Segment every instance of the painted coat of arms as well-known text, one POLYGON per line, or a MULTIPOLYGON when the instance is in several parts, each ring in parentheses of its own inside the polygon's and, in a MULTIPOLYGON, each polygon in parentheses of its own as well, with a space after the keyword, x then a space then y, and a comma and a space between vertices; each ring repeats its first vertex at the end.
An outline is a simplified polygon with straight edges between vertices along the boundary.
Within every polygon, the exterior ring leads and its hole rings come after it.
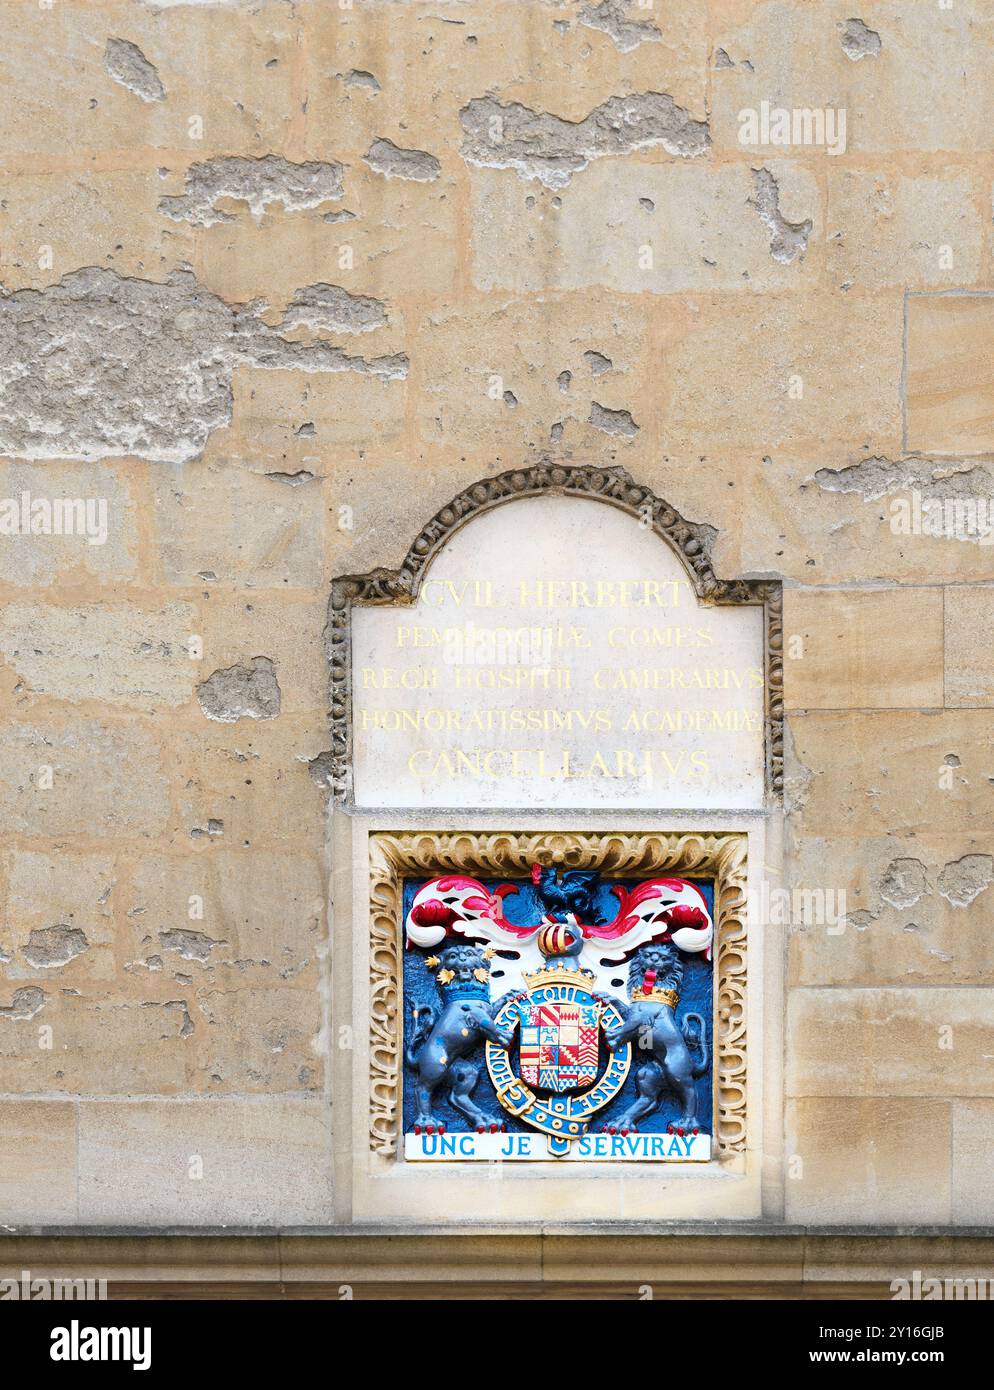
POLYGON ((405 883, 405 1013, 404 1152, 407 1160, 533 1159, 703 1161, 710 1159, 713 1108, 711 1058, 713 884, 673 878, 606 882, 595 872, 534 865, 530 881, 486 883, 459 874, 405 883))
POLYGON ((520 1005, 520 1069, 522 1079, 531 1085, 558 1092, 570 1091, 593 1083, 598 1073, 598 1044, 599 1010, 596 1003, 565 1003, 560 1001, 542 1002, 531 996, 526 1003, 520 1005))

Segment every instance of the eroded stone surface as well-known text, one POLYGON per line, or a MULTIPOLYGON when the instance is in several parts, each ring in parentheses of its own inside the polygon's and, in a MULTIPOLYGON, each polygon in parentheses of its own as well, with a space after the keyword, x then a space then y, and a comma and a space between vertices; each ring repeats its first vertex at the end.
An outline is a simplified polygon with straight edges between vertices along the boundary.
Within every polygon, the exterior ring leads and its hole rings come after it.
POLYGON ((387 321, 386 308, 382 301, 369 296, 353 294, 340 286, 322 283, 302 287, 295 295, 283 313, 282 327, 283 331, 302 326, 334 332, 359 333, 370 331, 385 325, 387 321))
POLYGON ((574 174, 586 167, 592 159, 625 154, 659 145, 672 156, 691 157, 704 154, 709 142, 707 121, 694 119, 666 93, 648 92, 625 97, 613 96, 592 110, 582 121, 575 122, 513 102, 506 104, 491 96, 475 98, 459 112, 464 135, 462 155, 468 163, 482 167, 513 168, 523 179, 537 179, 551 189, 567 188, 574 174))
POLYGON ((159 941, 164 952, 176 952, 184 959, 205 962, 209 960, 212 950, 225 943, 214 940, 205 933, 179 928, 172 928, 158 933, 159 941))
POLYGON ((164 101, 166 93, 155 67, 145 56, 139 47, 130 41, 114 37, 108 39, 104 55, 104 66, 111 77, 146 102, 164 101))
POLYGON ((583 26, 606 33, 622 53, 634 51, 641 43, 661 41, 662 36, 656 24, 650 19, 631 19, 628 13, 633 7, 624 0, 585 0, 578 13, 578 22, 583 26))
POLYGON ((913 907, 929 890, 924 866, 920 860, 908 857, 892 860, 879 886, 879 892, 884 901, 897 908, 913 907))
POLYGON ((52 927, 32 930, 27 944, 23 949, 23 954, 31 965, 41 968, 62 966, 88 949, 88 941, 82 929, 60 924, 52 927))
POLYGON ((629 411, 611 409, 603 406, 596 401, 591 401, 589 423, 603 433, 629 439, 635 438, 639 428, 629 411))
POLYGON ((271 719, 278 717, 280 710, 280 689, 272 660, 265 657, 254 657, 250 664, 240 665, 216 671, 196 689, 201 708, 208 719, 229 723, 233 723, 242 718, 271 719))
POLYGON ((365 161, 373 171, 389 178, 396 178, 422 182, 431 182, 439 177, 441 166, 436 158, 425 151, 400 148, 388 139, 381 137, 374 141, 365 155, 365 161))
POLYGON ((855 62, 864 58, 878 56, 883 48, 880 34, 868 27, 862 19, 852 17, 840 25, 840 41, 847 56, 855 62))
POLYGON ((770 255, 784 265, 804 256, 813 224, 809 218, 799 223, 790 223, 781 215, 780 208, 779 187, 772 173, 764 167, 753 171, 755 189, 751 204, 770 233, 770 255))
POLYGON ((504 288, 521 292, 601 286, 623 292, 644 303, 645 297, 685 291, 705 293, 749 289, 756 295, 777 285, 815 280, 822 249, 820 195, 817 181, 795 162, 778 159, 763 167, 775 184, 763 202, 766 220, 757 209, 757 175, 746 161, 716 165, 705 159, 665 160, 649 157, 598 160, 576 175, 556 207, 553 199, 499 170, 479 169, 472 174, 474 279, 481 289, 504 288))
POLYGON ((12 1020, 28 1020, 32 1018, 44 1007, 47 996, 42 989, 31 986, 15 989, 9 1005, 0 1005, 0 1018, 12 1020))
POLYGON ((233 372, 238 365, 320 372, 355 371, 393 380, 406 376, 407 358, 399 355, 368 359, 350 355, 332 344, 289 341, 258 318, 260 304, 229 305, 199 284, 191 272, 176 271, 163 284, 119 275, 112 271, 91 268, 71 273, 45 291, 21 290, 0 301, 0 381, 5 387, 0 404, 0 451, 20 458, 97 458, 130 454, 161 462, 181 462, 200 453, 212 431, 230 423, 233 372))
POLYGON ((994 878, 994 857, 986 854, 970 854, 947 864, 938 878, 937 890, 956 907, 967 907, 989 886, 994 878))
POLYGON ((840 469, 822 468, 815 473, 816 483, 826 491, 859 494, 867 503, 910 492, 906 510, 891 509, 890 515, 909 527, 917 515, 920 538, 923 526, 925 536, 942 537, 990 547, 994 514, 994 475, 987 465, 966 460, 941 460, 916 457, 897 458, 871 457, 840 469), (934 519, 926 523, 927 515, 934 519))
POLYGON ((362 88, 374 93, 381 90, 380 83, 372 73, 365 70, 351 69, 345 74, 344 79, 348 86, 362 88))
POLYGON ((234 221, 234 215, 218 207, 219 203, 227 199, 245 203, 254 217, 261 217, 269 205, 280 202, 288 213, 318 207, 325 202, 337 200, 343 196, 343 165, 334 161, 313 161, 297 164, 277 155, 267 155, 259 158, 221 157, 192 164, 186 172, 183 194, 161 198, 158 211, 169 218, 202 227, 234 221))
POLYGON ((195 674, 186 646, 193 623, 193 611, 188 604, 173 603, 149 610, 136 605, 104 603, 67 608, 11 603, 0 614, 0 654, 10 670, 19 674, 24 692, 74 702, 99 699, 111 706, 159 708, 182 705, 190 696, 195 674))

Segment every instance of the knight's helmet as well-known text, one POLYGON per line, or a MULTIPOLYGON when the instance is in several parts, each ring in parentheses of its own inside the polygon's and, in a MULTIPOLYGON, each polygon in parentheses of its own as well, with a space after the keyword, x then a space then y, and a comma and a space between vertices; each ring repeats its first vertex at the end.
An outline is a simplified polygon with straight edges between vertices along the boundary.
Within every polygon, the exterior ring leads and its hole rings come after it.
POLYGON ((574 923, 553 922, 545 925, 541 928, 536 939, 538 947, 547 963, 559 960, 565 961, 580 954, 584 940, 581 925, 574 923))

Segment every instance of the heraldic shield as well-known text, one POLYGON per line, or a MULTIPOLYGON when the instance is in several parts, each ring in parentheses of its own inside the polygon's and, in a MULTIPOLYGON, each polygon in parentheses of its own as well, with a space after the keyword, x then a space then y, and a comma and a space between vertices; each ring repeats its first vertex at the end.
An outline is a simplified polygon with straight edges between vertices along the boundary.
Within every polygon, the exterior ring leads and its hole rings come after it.
MULTIPOLYGON (((571 1141, 583 1136, 593 1115, 616 1097, 629 1072, 632 1048, 629 1043, 610 1055, 608 1065, 599 1080, 600 1030, 607 1024, 622 1024, 621 1016, 609 1002, 590 994, 595 978, 562 958, 549 960, 547 969, 526 976, 527 993, 506 1001, 495 1017, 497 1024, 519 1020, 519 1075, 514 1074, 508 1049, 488 1040, 485 1055, 498 1100, 505 1109, 547 1135, 550 1156, 567 1155, 571 1141)), ((562 928, 548 928, 544 936, 548 937, 562 928)))
POLYGON ((566 1002, 559 1000, 541 1002, 529 996, 528 1001, 519 1003, 520 1031, 520 1072, 522 1080, 530 1085, 557 1092, 566 1092, 594 1084, 598 1071, 598 1046, 599 1008, 596 1002, 566 1002))
POLYGON ((405 1008, 405 1158, 416 1159, 572 1158, 706 1161, 710 1156, 710 1056, 707 1021, 712 999, 710 948, 714 933, 707 887, 673 878, 607 886, 591 871, 558 872, 535 864, 527 898, 510 917, 504 899, 521 891, 521 884, 486 885, 458 874, 416 885, 406 899, 405 1008), (678 1017, 681 995, 696 1008, 678 1017), (546 909, 538 922, 531 915, 531 902, 546 909))

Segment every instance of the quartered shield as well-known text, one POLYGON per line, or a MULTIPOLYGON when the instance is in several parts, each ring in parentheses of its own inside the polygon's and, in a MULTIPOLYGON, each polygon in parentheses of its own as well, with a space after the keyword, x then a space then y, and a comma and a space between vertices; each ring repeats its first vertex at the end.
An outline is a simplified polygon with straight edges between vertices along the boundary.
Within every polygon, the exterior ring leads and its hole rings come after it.
POLYGON ((520 1004, 520 1074, 523 1081, 542 1090, 562 1093, 592 1085, 597 1078, 599 1057, 598 1036, 598 1005, 591 1003, 522 1000, 520 1004))

